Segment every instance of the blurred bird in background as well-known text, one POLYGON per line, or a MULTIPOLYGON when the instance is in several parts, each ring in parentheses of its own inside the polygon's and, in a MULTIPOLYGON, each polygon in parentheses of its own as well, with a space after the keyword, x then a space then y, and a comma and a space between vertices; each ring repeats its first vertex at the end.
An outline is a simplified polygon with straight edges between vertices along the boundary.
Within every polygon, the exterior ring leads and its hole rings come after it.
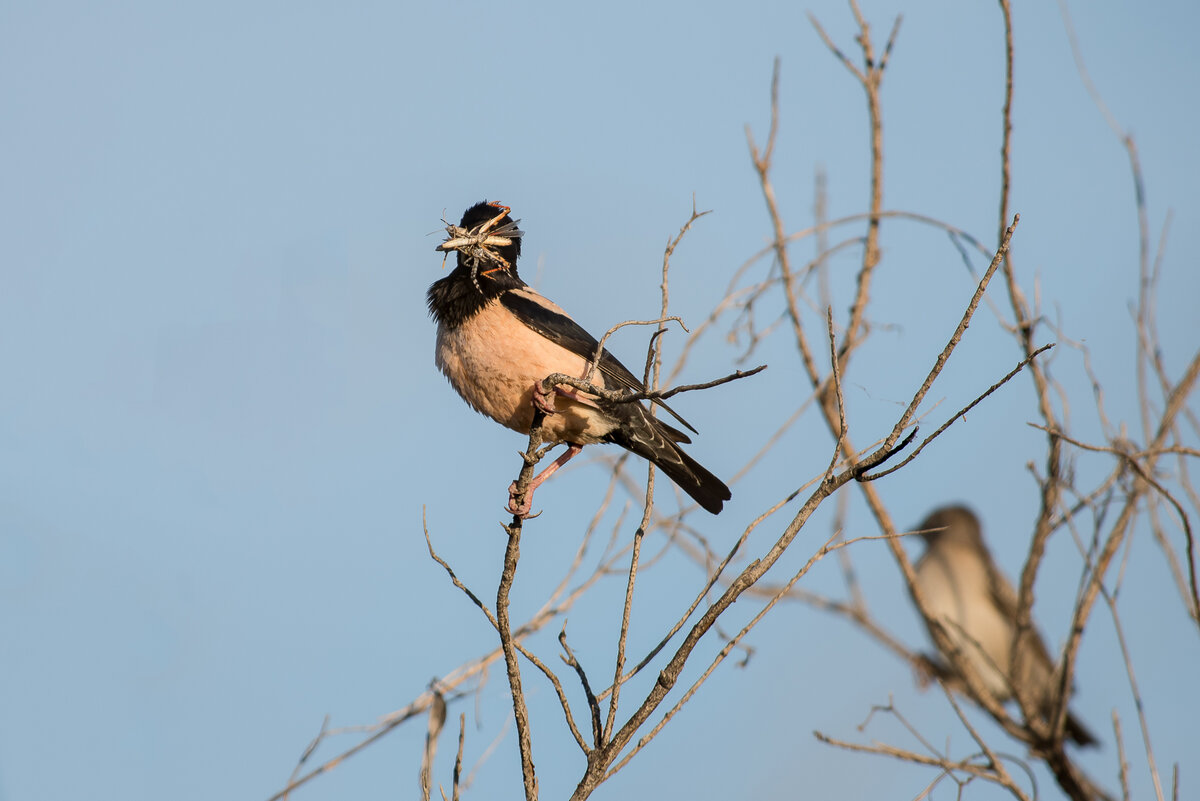
MULTIPOLYGON (((1024 646, 1017 665, 1012 659, 1018 599, 1014 588, 996 566, 982 538, 980 522, 970 510, 960 505, 936 509, 918 526, 927 548, 915 566, 916 584, 931 616, 941 625, 958 652, 957 659, 967 661, 988 692, 1002 703, 1014 697, 1013 687, 1018 685, 1044 718, 1052 714, 1057 697, 1055 666, 1040 635, 1035 630, 1024 646)), ((1096 745, 1095 737, 1069 712, 1064 727, 1068 737, 1083 746, 1096 745)), ((956 667, 955 655, 942 651, 948 674, 961 678, 961 669, 956 667)), ((932 634, 934 625, 925 621, 932 634)))
MULTIPOLYGON (((544 393, 541 382, 554 372, 585 379, 600 344, 555 304, 529 287, 516 273, 523 235, 507 206, 485 200, 467 209, 458 226, 447 225, 447 238, 436 250, 456 253, 457 265, 449 275, 431 284, 427 297, 429 308, 438 325, 435 361, 459 394, 476 410, 523 435, 530 432, 536 407, 545 413, 542 430, 548 442, 566 442, 568 450, 532 480, 522 503, 518 502, 515 483, 510 487, 509 512, 528 515, 534 489, 588 444, 612 442, 654 463, 684 491, 710 513, 717 514, 732 494, 723 482, 682 451, 678 443, 690 443, 688 435, 653 417, 641 402, 615 402, 563 385, 544 393)), ((601 351, 591 383, 595 388, 646 391, 642 382, 606 350, 601 351)), ((694 434, 696 430, 661 401, 654 401, 694 434)))

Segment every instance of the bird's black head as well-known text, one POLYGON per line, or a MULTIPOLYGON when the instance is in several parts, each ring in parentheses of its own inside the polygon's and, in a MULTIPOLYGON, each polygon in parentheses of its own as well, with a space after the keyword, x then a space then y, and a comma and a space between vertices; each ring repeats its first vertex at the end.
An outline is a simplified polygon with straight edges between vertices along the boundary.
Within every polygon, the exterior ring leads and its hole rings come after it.
POLYGON ((498 203, 483 201, 467 209, 459 225, 446 225, 447 238, 436 248, 441 252, 457 252, 457 266, 452 272, 432 285, 427 296, 430 311, 440 324, 453 327, 464 323, 480 311, 491 301, 506 291, 526 286, 517 274, 516 264, 520 253, 522 232, 509 214, 509 208, 498 203))
POLYGON ((509 217, 510 208, 498 202, 483 200, 465 210, 460 221, 460 227, 470 230, 475 229, 495 219, 500 218, 493 227, 510 221, 515 222, 509 217))
POLYGON ((473 205, 465 211, 458 226, 447 225, 447 238, 436 249, 444 252, 457 251, 458 266, 471 266, 483 272, 499 269, 516 273, 516 264, 520 254, 522 233, 517 226, 519 221, 512 218, 508 207, 496 202, 489 202, 485 200, 473 205))

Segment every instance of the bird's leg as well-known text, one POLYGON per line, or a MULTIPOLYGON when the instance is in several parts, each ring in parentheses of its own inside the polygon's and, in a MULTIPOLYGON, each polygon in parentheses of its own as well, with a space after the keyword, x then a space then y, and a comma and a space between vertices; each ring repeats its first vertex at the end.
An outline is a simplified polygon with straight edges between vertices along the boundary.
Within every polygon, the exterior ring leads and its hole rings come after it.
POLYGON ((592 398, 581 391, 571 387, 559 385, 555 387, 555 392, 560 395, 581 404, 595 408, 599 408, 596 403, 592 398))
POLYGON ((509 490, 509 501, 507 510, 515 515, 528 518, 535 489, 582 450, 582 445, 568 443, 568 449, 559 457, 531 480, 524 494, 523 503, 517 504, 517 481, 511 484, 509 490))

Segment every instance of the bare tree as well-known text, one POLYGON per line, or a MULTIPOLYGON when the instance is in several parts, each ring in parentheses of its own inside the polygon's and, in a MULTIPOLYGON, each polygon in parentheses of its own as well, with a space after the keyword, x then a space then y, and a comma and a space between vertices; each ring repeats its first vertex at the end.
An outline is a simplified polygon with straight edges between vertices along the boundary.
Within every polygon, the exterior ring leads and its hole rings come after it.
MULTIPOLYGON (((798 601, 839 616, 940 686, 975 748, 963 756, 933 746, 938 733, 921 732, 892 704, 874 709, 902 721, 916 744, 858 743, 818 732, 820 742, 930 767, 930 784, 988 782, 1021 799, 1035 797, 1004 743, 990 742, 958 700, 967 697, 1027 750, 1027 761, 1044 763, 1067 798, 1104 799, 1118 794, 1084 773, 1066 745, 1067 706, 1081 639, 1100 600, 1120 634, 1121 550, 1137 530, 1149 530, 1169 566, 1191 624, 1200 625, 1192 516, 1200 502, 1188 475, 1200 429, 1189 405, 1200 369, 1200 352, 1191 355, 1179 376, 1167 370, 1154 307, 1163 246, 1155 254, 1144 205, 1145 191, 1134 140, 1112 122, 1129 155, 1137 205, 1140 289, 1133 328, 1138 344, 1136 373, 1141 419, 1129 424, 1111 421, 1104 406, 1103 377, 1092 375, 1092 398, 1071 397, 1057 381, 1044 354, 1058 343, 1090 365, 1087 349, 1071 340, 1069 326, 1052 326, 1030 299, 1010 249, 1020 220, 1010 209, 1014 28, 1008 0, 1001 0, 1006 83, 995 92, 1004 109, 1000 131, 998 222, 995 244, 916 211, 888 210, 884 204, 883 81, 900 34, 899 18, 880 47, 855 1, 849 3, 858 30, 854 53, 839 47, 814 18, 813 27, 832 55, 859 84, 867 101, 870 178, 865 212, 840 219, 827 219, 824 181, 818 180, 814 224, 791 232, 780 211, 772 164, 780 143, 778 61, 771 85, 770 125, 762 141, 747 127, 748 146, 772 233, 772 242, 733 271, 724 298, 689 333, 669 369, 661 348, 670 310, 670 264, 676 248, 704 213, 694 211, 662 253, 661 308, 647 352, 644 393, 610 393, 589 384, 589 376, 547 376, 543 388, 570 385, 607 403, 627 403, 713 388, 763 369, 748 369, 704 384, 670 388, 706 337, 725 330, 741 344, 746 362, 770 339, 787 338, 795 363, 770 367, 798 371, 809 389, 784 419, 754 425, 762 446, 733 477, 742 482, 811 407, 828 434, 828 468, 800 487, 789 487, 744 525, 730 548, 716 550, 692 520, 694 505, 666 514, 657 503, 654 466, 642 482, 633 475, 642 464, 614 458, 603 503, 587 523, 575 559, 537 611, 519 624, 512 619, 511 591, 520 574, 522 534, 541 521, 515 516, 505 525, 507 547, 493 602, 463 582, 426 535, 430 556, 488 621, 498 641, 484 656, 436 680, 427 692, 372 726, 337 730, 322 728, 276 801, 413 718, 427 716, 429 728, 419 782, 426 799, 437 782, 436 747, 449 705, 481 685, 491 665, 504 663, 527 800, 539 797, 534 754, 543 726, 528 713, 528 682, 545 682, 555 693, 564 723, 582 758, 574 799, 585 799, 644 750, 781 600, 798 601), (877 491, 877 483, 927 460, 926 447, 971 412, 985 414, 996 392, 1027 405, 1044 435, 1042 452, 1030 455, 1039 508, 1017 587, 1015 655, 1032 647, 1035 588, 1048 540, 1071 535, 1081 548, 1079 590, 1055 678, 1058 690, 1052 715, 1044 715, 1026 687, 1014 682, 1015 705, 996 699, 969 667, 950 671, 874 618, 854 574, 851 545, 863 539, 884 539, 919 611, 929 616, 901 537, 906 533, 877 491), (861 433, 870 446, 855 444, 843 388, 872 332, 873 282, 883 261, 882 220, 942 230, 954 247, 952 257, 989 260, 939 349, 924 355, 927 368, 912 379, 913 391, 889 427, 861 433), (956 355, 983 302, 992 303, 993 321, 1016 345, 1011 362, 989 369, 970 403, 930 423, 931 432, 919 438, 917 423, 938 411, 925 406, 935 383, 956 355), (623 601, 613 612, 619 634, 603 670, 578 658, 562 621, 555 655, 527 646, 532 634, 561 621, 581 598, 618 571, 624 580, 623 601), (694 586, 680 588, 679 614, 661 628, 646 653, 630 654, 629 635, 639 577, 666 552, 683 553, 704 569, 694 586), (814 594, 800 583, 815 564, 833 552, 840 561, 848 601, 814 594), (831 258, 858 253, 853 293, 843 315, 835 314, 829 271, 831 258), (604 515, 619 492, 639 495, 640 517, 619 516, 598 556, 592 554, 604 515), (1104 442, 1086 442, 1072 433, 1068 409, 1092 402, 1106 429, 1104 442), (849 493, 860 495, 877 532, 850 539, 841 536, 849 493), (816 509, 837 497, 834 536, 799 538, 816 509), (333 735, 365 733, 359 742, 306 772, 309 758, 333 735), (768 582, 764 577, 789 549, 807 555, 786 581, 768 582), (1082 483, 1074 466, 1084 458, 1107 465, 1100 481, 1082 483), (729 612, 738 599, 756 602, 754 614, 735 619, 729 612), (797 243, 815 241, 817 255, 801 264, 795 257, 797 243), (707 664, 696 667, 701 645, 712 643, 707 664), (657 553, 642 550, 661 538, 657 553)), ((547 451, 536 421, 516 479, 518 497, 547 451)), ((1163 786, 1139 702, 1139 721, 1146 761, 1160 799, 1179 792, 1163 786)), ((457 752, 448 797, 458 798, 470 776, 463 776, 465 718, 459 717, 457 752)), ((1121 796, 1129 798, 1126 749, 1121 721, 1113 718, 1121 796)), ((1124 636, 1117 658, 1126 666, 1132 696, 1140 695, 1124 636)), ((931 625, 938 649, 952 654, 955 644, 931 625)), ((719 390, 753 395, 753 380, 719 390)))

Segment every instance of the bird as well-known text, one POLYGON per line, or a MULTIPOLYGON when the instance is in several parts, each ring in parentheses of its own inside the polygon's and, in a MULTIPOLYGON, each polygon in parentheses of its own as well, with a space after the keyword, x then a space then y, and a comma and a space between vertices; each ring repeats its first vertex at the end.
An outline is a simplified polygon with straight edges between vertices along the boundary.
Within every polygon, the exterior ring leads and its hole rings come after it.
MULTIPOLYGON (((915 583, 931 617, 939 624, 957 651, 957 659, 967 661, 987 692, 1002 703, 1014 697, 1013 686, 1020 686, 1043 720, 1052 715, 1058 694, 1055 665, 1039 633, 1035 629, 1022 649, 1018 665, 1012 659, 1018 600, 1016 590, 996 566, 984 542, 978 517, 964 505, 937 508, 919 525, 919 533, 927 547, 915 566, 915 583)), ((1081 746, 1096 745, 1097 739, 1073 714, 1067 713, 1065 734, 1081 746)), ((938 646, 949 665, 948 674, 962 678, 954 655, 938 646)), ((927 619, 925 623, 932 635, 935 624, 927 619)))
MULTIPOLYGON (((658 466, 669 478, 708 512, 718 514, 732 494, 724 483, 680 448, 691 441, 687 434, 654 417, 641 401, 617 402, 562 384, 546 394, 541 382, 554 372, 585 379, 600 344, 560 307, 528 286, 516 272, 523 234, 507 205, 484 200, 466 209, 458 226, 446 225, 447 237, 435 250, 456 255, 456 268, 430 286, 427 295, 428 308, 437 325, 435 364, 472 409, 521 434, 530 433, 536 408, 545 413, 541 430, 548 443, 566 443, 567 450, 533 479, 519 504, 515 481, 509 490, 508 511, 528 517, 533 491, 588 444, 614 443, 658 466)), ((644 383, 604 348, 589 383, 600 389, 645 392, 644 383)), ((698 433, 663 402, 655 400, 683 426, 698 433)))

